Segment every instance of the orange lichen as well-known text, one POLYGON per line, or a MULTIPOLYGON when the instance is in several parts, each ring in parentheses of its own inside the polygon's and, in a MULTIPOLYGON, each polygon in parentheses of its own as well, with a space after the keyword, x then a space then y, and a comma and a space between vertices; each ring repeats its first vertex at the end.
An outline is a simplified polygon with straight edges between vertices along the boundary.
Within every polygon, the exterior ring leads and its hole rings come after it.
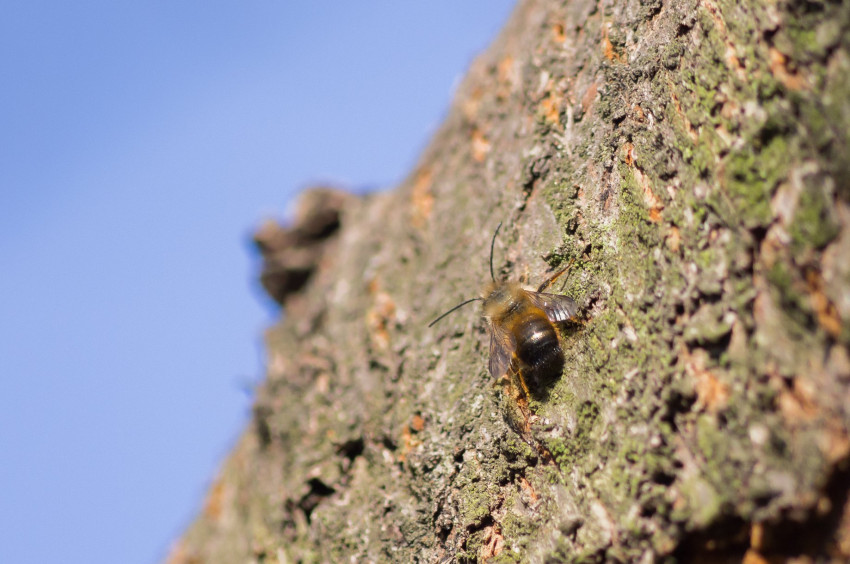
POLYGON ((483 89, 479 88, 475 88, 468 97, 461 102, 461 110, 465 118, 469 121, 474 122, 476 119, 483 95, 483 89))
POLYGON ((769 68, 774 77, 791 90, 801 90, 807 87, 807 82, 793 67, 789 62, 787 56, 774 47, 769 48, 769 68))
POLYGON ((685 372, 695 380, 695 389, 697 397, 696 405, 697 409, 703 409, 710 413, 715 413, 721 410, 727 405, 730 393, 727 385, 715 374, 706 368, 708 354, 703 349, 697 349, 692 352, 687 349, 683 349, 681 356, 685 366, 685 372))
POLYGON ((850 440, 839 418, 833 418, 826 422, 825 430, 822 434, 819 446, 829 464, 836 464, 846 459, 850 456, 850 440))
POLYGON ((539 107, 540 112, 546 121, 554 125, 560 125, 560 116, 561 106, 563 102, 563 95, 553 87, 550 87, 549 95, 542 101, 539 107))
POLYGON ((598 84, 595 80, 594 82, 590 84, 582 97, 581 101, 581 105, 584 112, 589 113, 592 105, 597 93, 598 89, 598 84))
POLYGON ((645 204, 649 209, 649 220, 656 223, 661 222, 664 205, 652 189, 651 183, 649 177, 644 173, 640 167, 636 166, 636 158, 634 150, 634 146, 630 143, 625 143, 623 150, 625 163, 630 166, 636 181, 643 194, 645 204))
POLYGON ((634 163, 634 145, 629 142, 624 144, 622 149, 624 162, 631 167, 634 163))
POLYGON ((560 44, 564 43, 566 41, 565 26, 561 23, 555 23, 552 27, 553 41, 560 44))
POLYGON ((657 223, 661 221, 662 217, 662 211, 664 207, 663 203, 660 201, 652 190, 648 176, 644 174, 640 168, 636 167, 634 170, 636 179, 643 192, 645 202, 649 209, 649 217, 650 221, 657 223))
POLYGON ((519 484, 522 489, 528 494, 529 498, 532 502, 536 502, 538 499, 538 495, 534 489, 528 481, 524 477, 520 477, 519 484))
POLYGON ((420 432, 424 429, 425 425, 425 421, 421 415, 417 414, 413 416, 411 423, 411 427, 416 433, 420 432))
POLYGON ((418 171, 414 180, 413 187, 411 193, 412 215, 411 219, 414 227, 418 228, 422 228, 432 213, 434 202, 434 197, 431 189, 433 176, 430 168, 423 168, 418 171))
POLYGON ((373 297, 373 304, 366 314, 366 321, 372 344, 377 350, 385 351, 389 349, 390 342, 389 327, 395 322, 396 316, 396 305, 390 295, 380 289, 380 286, 377 280, 372 280, 369 285, 369 290, 373 297))
POLYGON ((406 462, 407 457, 413 446, 414 441, 413 436, 409 427, 405 425, 402 430, 402 435, 401 446, 399 453, 397 457, 398 461, 403 463, 406 462))
POLYGON ((480 163, 484 161, 491 148, 491 143, 479 128, 474 129, 471 137, 472 155, 475 161, 480 163))
POLYGON ((211 487, 204 504, 203 512, 205 516, 213 522, 218 520, 221 516, 224 503, 225 491, 226 485, 222 478, 218 478, 211 487))
POLYGON ((513 84, 515 77, 514 59, 511 55, 507 55, 498 62, 497 67, 497 79, 499 83, 513 84))
POLYGON ((671 98, 677 115, 682 121, 685 130, 693 142, 697 142, 699 137, 697 132, 692 125, 690 121, 684 113, 679 100, 673 91, 673 85, 671 81, 669 84, 671 93, 671 98))
POLYGON ((680 230, 675 226, 670 226, 667 235, 665 239, 666 246, 674 253, 678 253, 680 246, 681 239, 680 230))
POLYGON ((835 306, 829 299, 824 292, 824 282, 821 273, 813 268, 806 271, 806 280, 812 307, 816 315, 818 322, 823 329, 833 337, 836 338, 840 336, 842 329, 842 323, 835 306))
POLYGON ((619 62, 623 62, 623 56, 615 51, 614 47, 609 38, 609 31, 611 24, 603 25, 601 29, 602 37, 601 41, 605 58, 611 61, 619 62))
POLYGON ((494 557, 501 553, 504 549, 504 538, 501 532, 500 526, 497 524, 484 528, 483 535, 484 544, 479 548, 478 555, 480 561, 485 562, 489 559, 494 557))
POLYGON ((727 32, 727 28, 719 7, 709 0, 702 0, 702 4, 711 16, 717 30, 719 36, 723 39, 726 49, 725 53, 727 66, 736 73, 739 79, 743 80, 747 80, 746 70, 737 55, 735 45, 729 37, 727 32))
POLYGON ((802 383, 800 377, 794 380, 793 387, 790 389, 785 388, 779 394, 776 401, 779 411, 790 426, 796 426, 798 423, 810 421, 817 415, 818 411, 816 406, 811 400, 807 391, 808 386, 802 383))
POLYGON ((406 461, 409 454, 412 450, 422 444, 422 440, 415 436, 425 429, 425 420, 421 415, 415 414, 411 419, 410 424, 403 427, 401 435, 401 447, 397 459, 402 463, 406 461))
POLYGON ((520 78, 518 72, 518 68, 512 55, 506 55, 496 64, 497 85, 495 92, 495 96, 498 100, 503 101, 509 98, 512 93, 520 82, 520 78))
POLYGON ((422 441, 416 437, 414 431, 412 431, 410 426, 405 425, 402 430, 401 445, 397 458, 399 462, 405 463, 411 451, 422 444, 422 441))
POLYGON ((716 375, 707 370, 697 372, 697 381, 696 390, 698 399, 698 403, 704 405, 709 412, 717 411, 726 405, 729 397, 728 387, 718 379, 716 375))

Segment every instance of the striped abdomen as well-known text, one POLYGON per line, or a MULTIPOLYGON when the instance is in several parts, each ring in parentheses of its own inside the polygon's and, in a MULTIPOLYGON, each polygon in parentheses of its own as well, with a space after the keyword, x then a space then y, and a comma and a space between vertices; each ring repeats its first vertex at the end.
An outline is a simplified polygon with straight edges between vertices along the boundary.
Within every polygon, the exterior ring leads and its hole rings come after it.
POLYGON ((528 385, 537 386, 560 376, 564 365, 564 359, 557 334, 551 322, 541 312, 533 311, 525 315, 516 326, 515 336, 516 340, 516 355, 519 361, 522 374, 528 385))

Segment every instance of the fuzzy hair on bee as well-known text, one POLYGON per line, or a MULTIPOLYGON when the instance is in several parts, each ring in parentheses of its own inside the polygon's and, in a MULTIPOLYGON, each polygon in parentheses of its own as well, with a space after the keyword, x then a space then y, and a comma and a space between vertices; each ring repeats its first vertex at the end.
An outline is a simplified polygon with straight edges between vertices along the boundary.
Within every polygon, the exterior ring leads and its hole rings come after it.
POLYGON ((493 252, 496 238, 501 227, 501 222, 493 235, 490 250, 490 266, 491 282, 484 289, 481 296, 464 301, 443 314, 430 323, 429 328, 454 311, 474 301, 482 301, 483 316, 488 324, 490 332, 489 371, 492 377, 500 379, 513 369, 517 374, 526 395, 533 389, 561 374, 564 364, 564 356, 555 325, 574 319, 579 308, 573 299, 565 295, 543 292, 552 282, 565 272, 569 266, 555 273, 540 285, 537 291, 526 290, 518 282, 496 281, 493 269, 493 252))

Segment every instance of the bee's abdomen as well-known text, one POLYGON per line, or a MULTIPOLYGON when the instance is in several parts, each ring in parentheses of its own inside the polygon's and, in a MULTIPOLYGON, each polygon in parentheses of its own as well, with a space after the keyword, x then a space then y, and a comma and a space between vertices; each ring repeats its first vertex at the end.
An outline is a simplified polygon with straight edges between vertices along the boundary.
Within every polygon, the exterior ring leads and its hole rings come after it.
POLYGON ((516 354, 522 365, 523 375, 528 383, 532 385, 538 384, 558 377, 563 369, 564 359, 555 329, 545 316, 529 316, 521 323, 515 336, 517 340, 516 354))

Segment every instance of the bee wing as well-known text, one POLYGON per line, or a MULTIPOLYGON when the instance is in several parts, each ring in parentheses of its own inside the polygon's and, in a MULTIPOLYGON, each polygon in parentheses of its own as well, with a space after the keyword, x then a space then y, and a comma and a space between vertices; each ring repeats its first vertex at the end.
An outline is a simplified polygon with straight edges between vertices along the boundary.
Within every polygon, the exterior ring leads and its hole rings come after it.
POLYGON ((543 310, 549 320, 554 323, 567 321, 575 316, 578 310, 578 306, 574 300, 568 296, 556 294, 542 293, 527 291, 526 293, 533 304, 543 310))
POLYGON ((492 377, 499 378, 506 373, 510 365, 513 353, 516 347, 516 342, 512 335, 502 327, 494 324, 491 327, 491 334, 489 364, 489 370, 492 377))

